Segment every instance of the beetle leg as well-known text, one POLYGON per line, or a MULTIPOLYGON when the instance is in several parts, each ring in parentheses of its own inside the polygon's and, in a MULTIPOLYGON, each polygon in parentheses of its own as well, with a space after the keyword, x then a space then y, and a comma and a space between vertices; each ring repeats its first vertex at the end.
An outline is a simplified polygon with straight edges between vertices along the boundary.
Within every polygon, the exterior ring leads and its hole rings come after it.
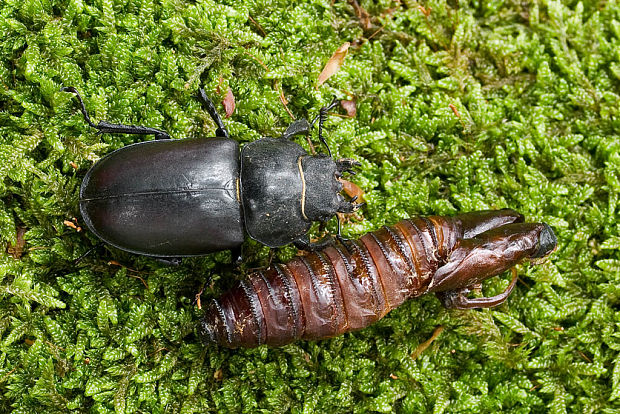
POLYGON ((73 265, 76 266, 85 258, 96 249, 100 247, 104 244, 103 242, 99 242, 96 244, 75 260, 74 259, 73 265))
POLYGON ((72 87, 64 87, 60 89, 63 91, 70 92, 76 95, 80 105, 80 109, 87 123, 92 127, 98 130, 98 133, 120 133, 129 134, 148 135, 152 134, 155 135, 155 139, 172 139, 167 132, 154 128, 149 127, 119 124, 113 124, 106 121, 101 121, 97 124, 94 124, 91 120, 87 112, 83 101, 76 88, 72 87))
POLYGON ((241 246, 229 250, 231 253, 231 259, 232 263, 234 266, 238 266, 242 263, 243 259, 242 249, 241 246))
POLYGON ((295 247, 301 250, 310 251, 315 251, 323 249, 329 246, 334 244, 334 240, 331 236, 327 236, 320 240, 316 242, 311 242, 307 234, 300 237, 292 243, 296 246, 295 247))
POLYGON ((511 293, 515 286, 517 281, 517 274, 515 270, 510 285, 501 293, 491 297, 473 298, 469 298, 465 295, 471 290, 467 288, 456 290, 435 293, 446 308, 462 309, 485 308, 495 307, 503 303, 511 293))
POLYGON ((169 266, 173 266, 175 267, 180 265, 182 261, 182 257, 155 257, 154 259, 158 262, 164 265, 169 266))
POLYGON ((217 111, 214 104, 208 97, 204 89, 200 88, 198 94, 199 99, 201 100, 204 105, 207 112, 218 127, 216 130, 216 136, 218 137, 229 138, 229 133, 223 122, 221 117, 217 111))
POLYGON ((310 124, 308 122, 305 118, 300 118, 302 119, 297 120, 290 124, 286 130, 280 138, 286 139, 290 139, 294 136, 304 134, 308 134, 311 128, 310 124))

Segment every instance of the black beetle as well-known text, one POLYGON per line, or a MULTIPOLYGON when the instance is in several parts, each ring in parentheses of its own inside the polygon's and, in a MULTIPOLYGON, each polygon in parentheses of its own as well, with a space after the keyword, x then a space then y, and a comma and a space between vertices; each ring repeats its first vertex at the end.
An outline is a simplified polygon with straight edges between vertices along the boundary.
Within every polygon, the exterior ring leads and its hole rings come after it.
POLYGON ((350 159, 335 160, 325 155, 311 156, 298 144, 290 140, 293 136, 309 133, 315 122, 319 119, 319 138, 327 146, 321 132, 326 113, 336 102, 322 109, 312 123, 304 119, 293 122, 280 138, 265 137, 244 145, 240 152, 238 142, 231 139, 214 105, 201 88, 198 95, 217 127, 215 138, 173 139, 164 131, 149 127, 115 124, 104 121, 95 124, 90 120, 81 97, 74 87, 66 87, 61 90, 75 93, 85 120, 100 133, 153 134, 156 139, 126 146, 109 154, 93 165, 84 178, 80 190, 80 210, 87 227, 102 240, 120 249, 133 253, 162 258, 197 256, 228 249, 238 251, 244 240, 244 230, 252 238, 270 247, 277 247, 292 243, 303 249, 314 249, 326 243, 310 243, 307 233, 314 221, 326 221, 338 212, 352 212, 362 204, 346 201, 340 193, 342 185, 338 179, 345 172, 350 172, 359 163, 350 159))

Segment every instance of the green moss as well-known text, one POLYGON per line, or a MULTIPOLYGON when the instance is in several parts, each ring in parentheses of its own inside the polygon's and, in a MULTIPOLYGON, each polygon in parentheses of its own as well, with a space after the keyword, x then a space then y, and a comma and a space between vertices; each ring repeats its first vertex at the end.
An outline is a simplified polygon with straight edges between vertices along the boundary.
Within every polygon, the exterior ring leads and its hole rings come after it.
MULTIPOLYGON (((200 1, 104 0, 6 0, 0 4, 0 236, 4 247, 15 246, 18 228, 26 228, 24 253, 18 260, 5 252, 0 257, 0 412, 30 412, 318 412, 616 412, 620 410, 620 232, 618 202, 620 187, 620 8, 619 2, 497 1, 360 2, 370 16, 371 27, 365 30, 349 2, 200 1), (96 135, 84 122, 71 95, 59 91, 61 86, 75 86, 82 92, 93 118, 163 128, 176 138, 213 135, 215 127, 192 94, 201 86, 220 100, 229 87, 236 97, 237 110, 226 122, 233 136, 243 142, 281 133, 292 120, 280 99, 281 92, 295 117, 311 117, 334 96, 358 101, 355 119, 331 117, 327 124, 328 138, 337 156, 357 158, 363 165, 355 180, 367 193, 363 220, 351 219, 343 231, 352 237, 407 216, 510 207, 555 227, 560 248, 546 264, 519 268, 521 282, 507 303, 494 311, 448 312, 431 296, 408 302, 368 329, 326 341, 297 343, 278 349, 231 350, 203 348, 193 332, 201 313, 193 300, 204 286, 203 302, 223 291, 248 270, 269 262, 268 249, 248 241, 248 258, 240 273, 230 269, 228 253, 185 261, 175 269, 107 247, 98 247, 77 266, 72 262, 97 244, 94 236, 62 224, 78 216, 77 193, 81 179, 94 160, 137 139, 133 136, 96 135), (330 55, 345 41, 354 42, 342 70, 317 90, 317 77, 330 55), (441 324, 446 328, 433 345, 414 361, 409 355, 441 324)), ((487 294, 501 291, 508 280, 498 278, 485 284, 487 294)), ((292 257, 293 248, 276 250, 274 261, 292 257)))

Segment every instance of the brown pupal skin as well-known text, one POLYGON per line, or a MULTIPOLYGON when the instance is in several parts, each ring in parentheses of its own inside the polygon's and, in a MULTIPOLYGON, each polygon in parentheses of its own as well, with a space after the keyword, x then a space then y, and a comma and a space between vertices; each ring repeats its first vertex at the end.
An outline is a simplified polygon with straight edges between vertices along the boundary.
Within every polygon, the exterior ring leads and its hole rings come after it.
POLYGON ((232 348, 263 345, 279 346, 301 339, 323 339, 367 327, 407 300, 428 293, 436 293, 445 306, 464 309, 495 306, 505 301, 515 284, 515 277, 504 293, 490 298, 467 298, 467 294, 472 287, 487 279, 500 274, 526 259, 537 259, 549 255, 556 247, 557 241, 550 227, 543 223, 523 223, 523 216, 514 211, 506 209, 462 214, 454 217, 433 216, 412 218, 367 234, 356 240, 343 240, 338 244, 252 274, 237 286, 212 302, 200 324, 200 332, 206 342, 232 348))

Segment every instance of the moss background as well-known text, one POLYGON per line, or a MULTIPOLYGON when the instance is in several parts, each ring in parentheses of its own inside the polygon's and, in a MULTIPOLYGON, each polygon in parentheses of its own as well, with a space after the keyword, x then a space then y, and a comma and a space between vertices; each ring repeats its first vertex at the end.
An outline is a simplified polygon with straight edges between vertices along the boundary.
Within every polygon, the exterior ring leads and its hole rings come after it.
MULTIPOLYGON (((620 412, 620 227, 617 220, 620 185, 620 4, 616 1, 394 1, 360 2, 367 16, 351 2, 230 0, 218 4, 205 0, 3 0, 0 4, 0 222, 0 412, 151 412, 401 412, 405 413, 548 412, 620 412), (231 268, 226 251, 171 267, 101 245, 76 266, 73 261, 97 244, 95 236, 65 224, 74 218, 81 227, 77 203, 79 182, 96 159, 141 137, 98 135, 84 123, 73 95, 58 91, 62 85, 80 89, 93 119, 160 127, 176 138, 213 135, 215 127, 193 94, 201 86, 220 103, 229 87, 237 98, 236 112, 225 123, 241 143, 281 133, 291 121, 280 95, 296 117, 311 117, 334 96, 358 101, 356 118, 332 116, 327 123, 327 137, 336 156, 357 158, 363 165, 354 181, 366 191, 367 208, 344 225, 345 234, 354 236, 414 214, 449 214, 480 209, 512 207, 532 221, 544 220, 556 230, 560 248, 545 265, 519 267, 520 283, 506 304, 492 311, 445 311, 433 296, 410 301, 367 330, 324 341, 296 343, 279 349, 229 350, 202 347, 193 330, 201 314, 194 297, 204 287, 202 303, 219 294, 250 269, 268 264, 269 250, 247 241, 246 261, 239 272, 231 268), (330 55, 345 41, 353 42, 341 71, 317 90, 317 77, 330 55), (444 331, 417 360, 410 356, 440 324, 444 331)), ((509 274, 485 283, 484 294, 496 294, 508 284, 509 274)), ((274 261, 292 257, 294 248, 275 250, 274 261)))

